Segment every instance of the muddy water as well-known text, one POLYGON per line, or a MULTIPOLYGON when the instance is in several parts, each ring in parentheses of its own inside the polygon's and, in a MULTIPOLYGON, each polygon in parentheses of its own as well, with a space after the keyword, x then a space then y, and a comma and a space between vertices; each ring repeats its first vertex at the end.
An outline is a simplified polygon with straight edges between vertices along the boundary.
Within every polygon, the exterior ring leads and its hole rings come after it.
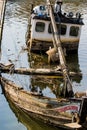
MULTIPOLYGON (((3 36, 1 45, 0 62, 6 63, 11 62, 15 64, 15 67, 24 67, 28 68, 31 67, 38 68, 38 67, 42 68, 46 68, 50 67, 55 68, 56 64, 49 65, 47 62, 47 57, 42 55, 41 53, 38 57, 38 55, 32 54, 30 57, 26 48, 26 36, 29 19, 31 1, 29 0, 8 0, 6 7, 6 10, 4 24, 3 36)), ((79 71, 82 73, 82 77, 76 77, 72 78, 73 88, 74 92, 79 91, 86 91, 87 89, 86 81, 87 77, 87 26, 87 4, 86 0, 82 2, 81 0, 77 2, 73 1, 74 2, 68 2, 68 0, 65 1, 67 2, 63 4, 62 9, 67 12, 69 11, 73 11, 74 13, 79 12, 83 13, 82 17, 84 18, 84 24, 85 24, 82 28, 82 29, 78 54, 70 55, 67 59, 66 58, 69 69, 75 71, 79 71)), ((44 125, 29 118, 20 111, 15 108, 12 104, 8 104, 3 94, 1 94, 2 92, 1 87, 0 89, 0 129, 7 130, 16 130, 14 129, 21 130, 42 130, 46 129, 47 130, 51 130, 55 129, 56 130, 56 128, 54 128, 44 125)), ((61 77, 54 76, 50 77, 45 77, 37 76, 39 77, 33 76, 29 76, 13 74, 12 75, 6 74, 2 74, 6 77, 7 77, 23 87, 27 90, 30 91, 32 87, 33 92, 34 91, 38 91, 42 90, 43 94, 48 96, 51 97, 55 97, 59 96, 60 88, 63 84, 63 81, 61 77)), ((45 1, 39 1, 41 0, 33 1, 35 5, 42 3, 45 3, 45 1)))

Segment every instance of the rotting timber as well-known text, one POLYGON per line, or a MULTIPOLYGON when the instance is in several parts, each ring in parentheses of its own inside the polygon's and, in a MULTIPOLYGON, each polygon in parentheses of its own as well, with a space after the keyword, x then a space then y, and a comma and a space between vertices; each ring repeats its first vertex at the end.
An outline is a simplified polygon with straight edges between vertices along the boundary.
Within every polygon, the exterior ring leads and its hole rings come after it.
POLYGON ((1 43, 3 29, 4 19, 5 13, 5 11, 6 7, 5 9, 7 0, 0 0, 0 41, 1 43))
POLYGON ((61 67, 63 73, 65 85, 64 86, 64 97, 68 97, 66 96, 71 97, 73 96, 72 84, 70 80, 68 70, 66 64, 64 53, 62 48, 61 43, 59 39, 59 36, 56 34, 58 34, 58 30, 57 27, 53 13, 53 8, 50 2, 50 0, 47 0, 47 4, 49 13, 51 20, 52 27, 54 32, 54 38, 55 42, 54 43, 54 47, 58 53, 61 67))
MULTIPOLYGON (((59 66, 59 70, 58 67, 54 69, 42 68, 36 68, 38 69, 32 68, 15 68, 14 64, 4 64, 0 63, 0 69, 1 73, 11 73, 9 74, 15 73, 19 74, 32 75, 41 75, 45 76, 43 75, 52 76, 63 76, 63 74, 59 66)), ((70 71, 69 74, 70 77, 74 77, 79 76, 77 77, 82 77, 82 73, 80 72, 74 72, 70 71)))
POLYGON ((87 97, 79 98, 64 99, 62 98, 51 98, 43 96, 42 94, 25 91, 24 89, 17 85, 13 82, 1 76, 0 79, 3 92, 8 100, 9 100, 15 105, 26 113, 27 113, 27 115, 34 117, 34 118, 42 120, 45 123, 49 124, 53 126, 61 127, 62 128, 71 129, 80 128, 83 123, 84 123, 86 119, 87 109, 87 97), (79 123, 81 124, 78 124, 79 123))

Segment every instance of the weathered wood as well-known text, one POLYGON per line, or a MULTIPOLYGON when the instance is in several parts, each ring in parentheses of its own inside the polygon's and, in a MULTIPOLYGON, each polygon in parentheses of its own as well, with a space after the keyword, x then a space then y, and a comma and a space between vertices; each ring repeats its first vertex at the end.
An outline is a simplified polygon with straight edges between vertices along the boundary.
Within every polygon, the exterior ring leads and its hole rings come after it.
POLYGON ((85 122, 87 118, 87 98, 85 96, 82 101, 82 103, 81 108, 79 112, 80 122, 81 123, 85 122))
POLYGON ((0 41, 1 43, 3 29, 4 18, 5 14, 5 9, 7 0, 0 0, 0 41))
POLYGON ((51 20, 52 25, 54 33, 54 35, 55 43, 54 41, 55 46, 53 46, 57 48, 56 49, 59 55, 60 63, 64 78, 65 83, 64 88, 64 96, 66 97, 67 96, 72 97, 73 95, 72 85, 70 80, 68 70, 67 69, 65 57, 62 49, 61 43, 59 39, 58 31, 57 26, 55 20, 55 18, 53 12, 53 8, 50 2, 50 0, 47 0, 48 9, 51 20))
MULTIPOLYGON (((63 75, 62 71, 54 69, 45 69, 41 68, 41 69, 36 68, 38 69, 30 68, 15 68, 11 70, 10 68, 2 68, 0 69, 1 73, 16 73, 20 74, 33 75, 41 75, 54 76, 52 75, 57 76, 63 76, 63 75)), ((69 75, 72 77, 77 76, 82 77, 82 73, 78 72, 69 72, 69 75)))
POLYGON ((11 81, 6 79, 7 78, 0 77, 2 89, 5 91, 3 91, 5 95, 8 100, 12 101, 12 103, 13 103, 25 112, 25 110, 27 114, 30 115, 34 116, 36 118, 43 120, 43 122, 54 125, 55 126, 59 127, 66 128, 70 129, 70 127, 64 124, 71 123, 72 119, 72 114, 70 113, 70 109, 73 113, 73 111, 77 110, 79 106, 78 107, 78 103, 75 104, 75 101, 74 103, 69 100, 61 100, 63 101, 56 99, 58 98, 51 98, 38 95, 35 94, 35 95, 29 92, 24 90, 25 89, 20 89, 20 86, 16 85, 15 83, 11 81), (69 109, 69 114, 68 112, 69 109))
MULTIPOLYGON (((87 103, 87 97, 79 98, 81 99, 75 98, 74 98, 63 100, 56 98, 52 98, 41 95, 36 94, 27 91, 23 89, 19 86, 17 85, 13 82, 3 77, 0 77, 1 85, 3 92, 8 100, 9 100, 15 105, 22 110, 27 113, 27 115, 37 118, 41 120, 46 123, 50 124, 54 126, 65 128, 70 130, 70 129, 82 127, 80 126, 83 125, 86 120, 86 113, 84 112, 87 112, 87 105, 84 104, 87 103), (78 115, 78 117, 74 119, 76 120, 74 122, 72 122, 72 121, 72 113, 78 115), (78 118, 79 118, 81 122, 81 125, 78 124, 77 119, 78 118), (72 125, 77 124, 74 126, 72 125), (71 114, 71 110, 72 112, 71 114), (84 117, 83 115, 84 113, 84 117)), ((74 116, 76 115, 73 115, 74 116)))
POLYGON ((67 126, 71 128, 75 129, 78 128, 76 129, 83 127, 77 123, 68 123, 64 125, 67 126))

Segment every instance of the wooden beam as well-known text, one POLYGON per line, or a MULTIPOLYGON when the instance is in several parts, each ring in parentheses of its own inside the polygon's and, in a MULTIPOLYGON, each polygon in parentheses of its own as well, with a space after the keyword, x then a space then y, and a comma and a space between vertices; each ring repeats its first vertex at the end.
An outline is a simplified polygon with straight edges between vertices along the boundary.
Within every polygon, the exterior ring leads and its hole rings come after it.
MULTIPOLYGON (((61 70, 51 69, 46 69, 40 68, 42 69, 38 68, 40 69, 36 68, 38 69, 30 68, 15 68, 11 70, 12 69, 6 68, 2 68, 0 69, 1 73, 16 73, 20 74, 33 75, 46 75, 50 76, 48 75, 53 76, 53 75, 56 76, 63 76, 63 74, 61 70)), ((78 76, 82 77, 82 73, 78 72, 69 72, 69 74, 71 77, 78 76)))
MULTIPOLYGON (((68 97, 66 96, 70 97, 74 96, 72 88, 72 84, 70 78, 69 79, 69 74, 67 69, 66 62, 63 50, 61 44, 58 33, 58 30, 55 20, 53 8, 51 4, 50 0, 47 0, 48 9, 51 20, 52 28, 53 26, 54 36, 55 41, 54 44, 54 48, 55 46, 57 53, 58 51, 60 61, 61 69, 63 73, 64 81, 65 85, 64 86, 64 92, 63 90, 64 94, 64 97, 68 97)), ((60 18, 57 12, 58 19, 60 20, 60 18)))

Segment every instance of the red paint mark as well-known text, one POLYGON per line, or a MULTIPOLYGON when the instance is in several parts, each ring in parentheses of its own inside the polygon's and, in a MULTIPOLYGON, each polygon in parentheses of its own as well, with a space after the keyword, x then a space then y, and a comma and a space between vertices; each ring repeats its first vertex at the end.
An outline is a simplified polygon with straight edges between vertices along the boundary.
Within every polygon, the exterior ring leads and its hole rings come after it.
POLYGON ((70 105, 59 108, 55 109, 59 112, 64 112, 69 110, 73 110, 78 111, 78 106, 72 105, 68 106, 70 105))

